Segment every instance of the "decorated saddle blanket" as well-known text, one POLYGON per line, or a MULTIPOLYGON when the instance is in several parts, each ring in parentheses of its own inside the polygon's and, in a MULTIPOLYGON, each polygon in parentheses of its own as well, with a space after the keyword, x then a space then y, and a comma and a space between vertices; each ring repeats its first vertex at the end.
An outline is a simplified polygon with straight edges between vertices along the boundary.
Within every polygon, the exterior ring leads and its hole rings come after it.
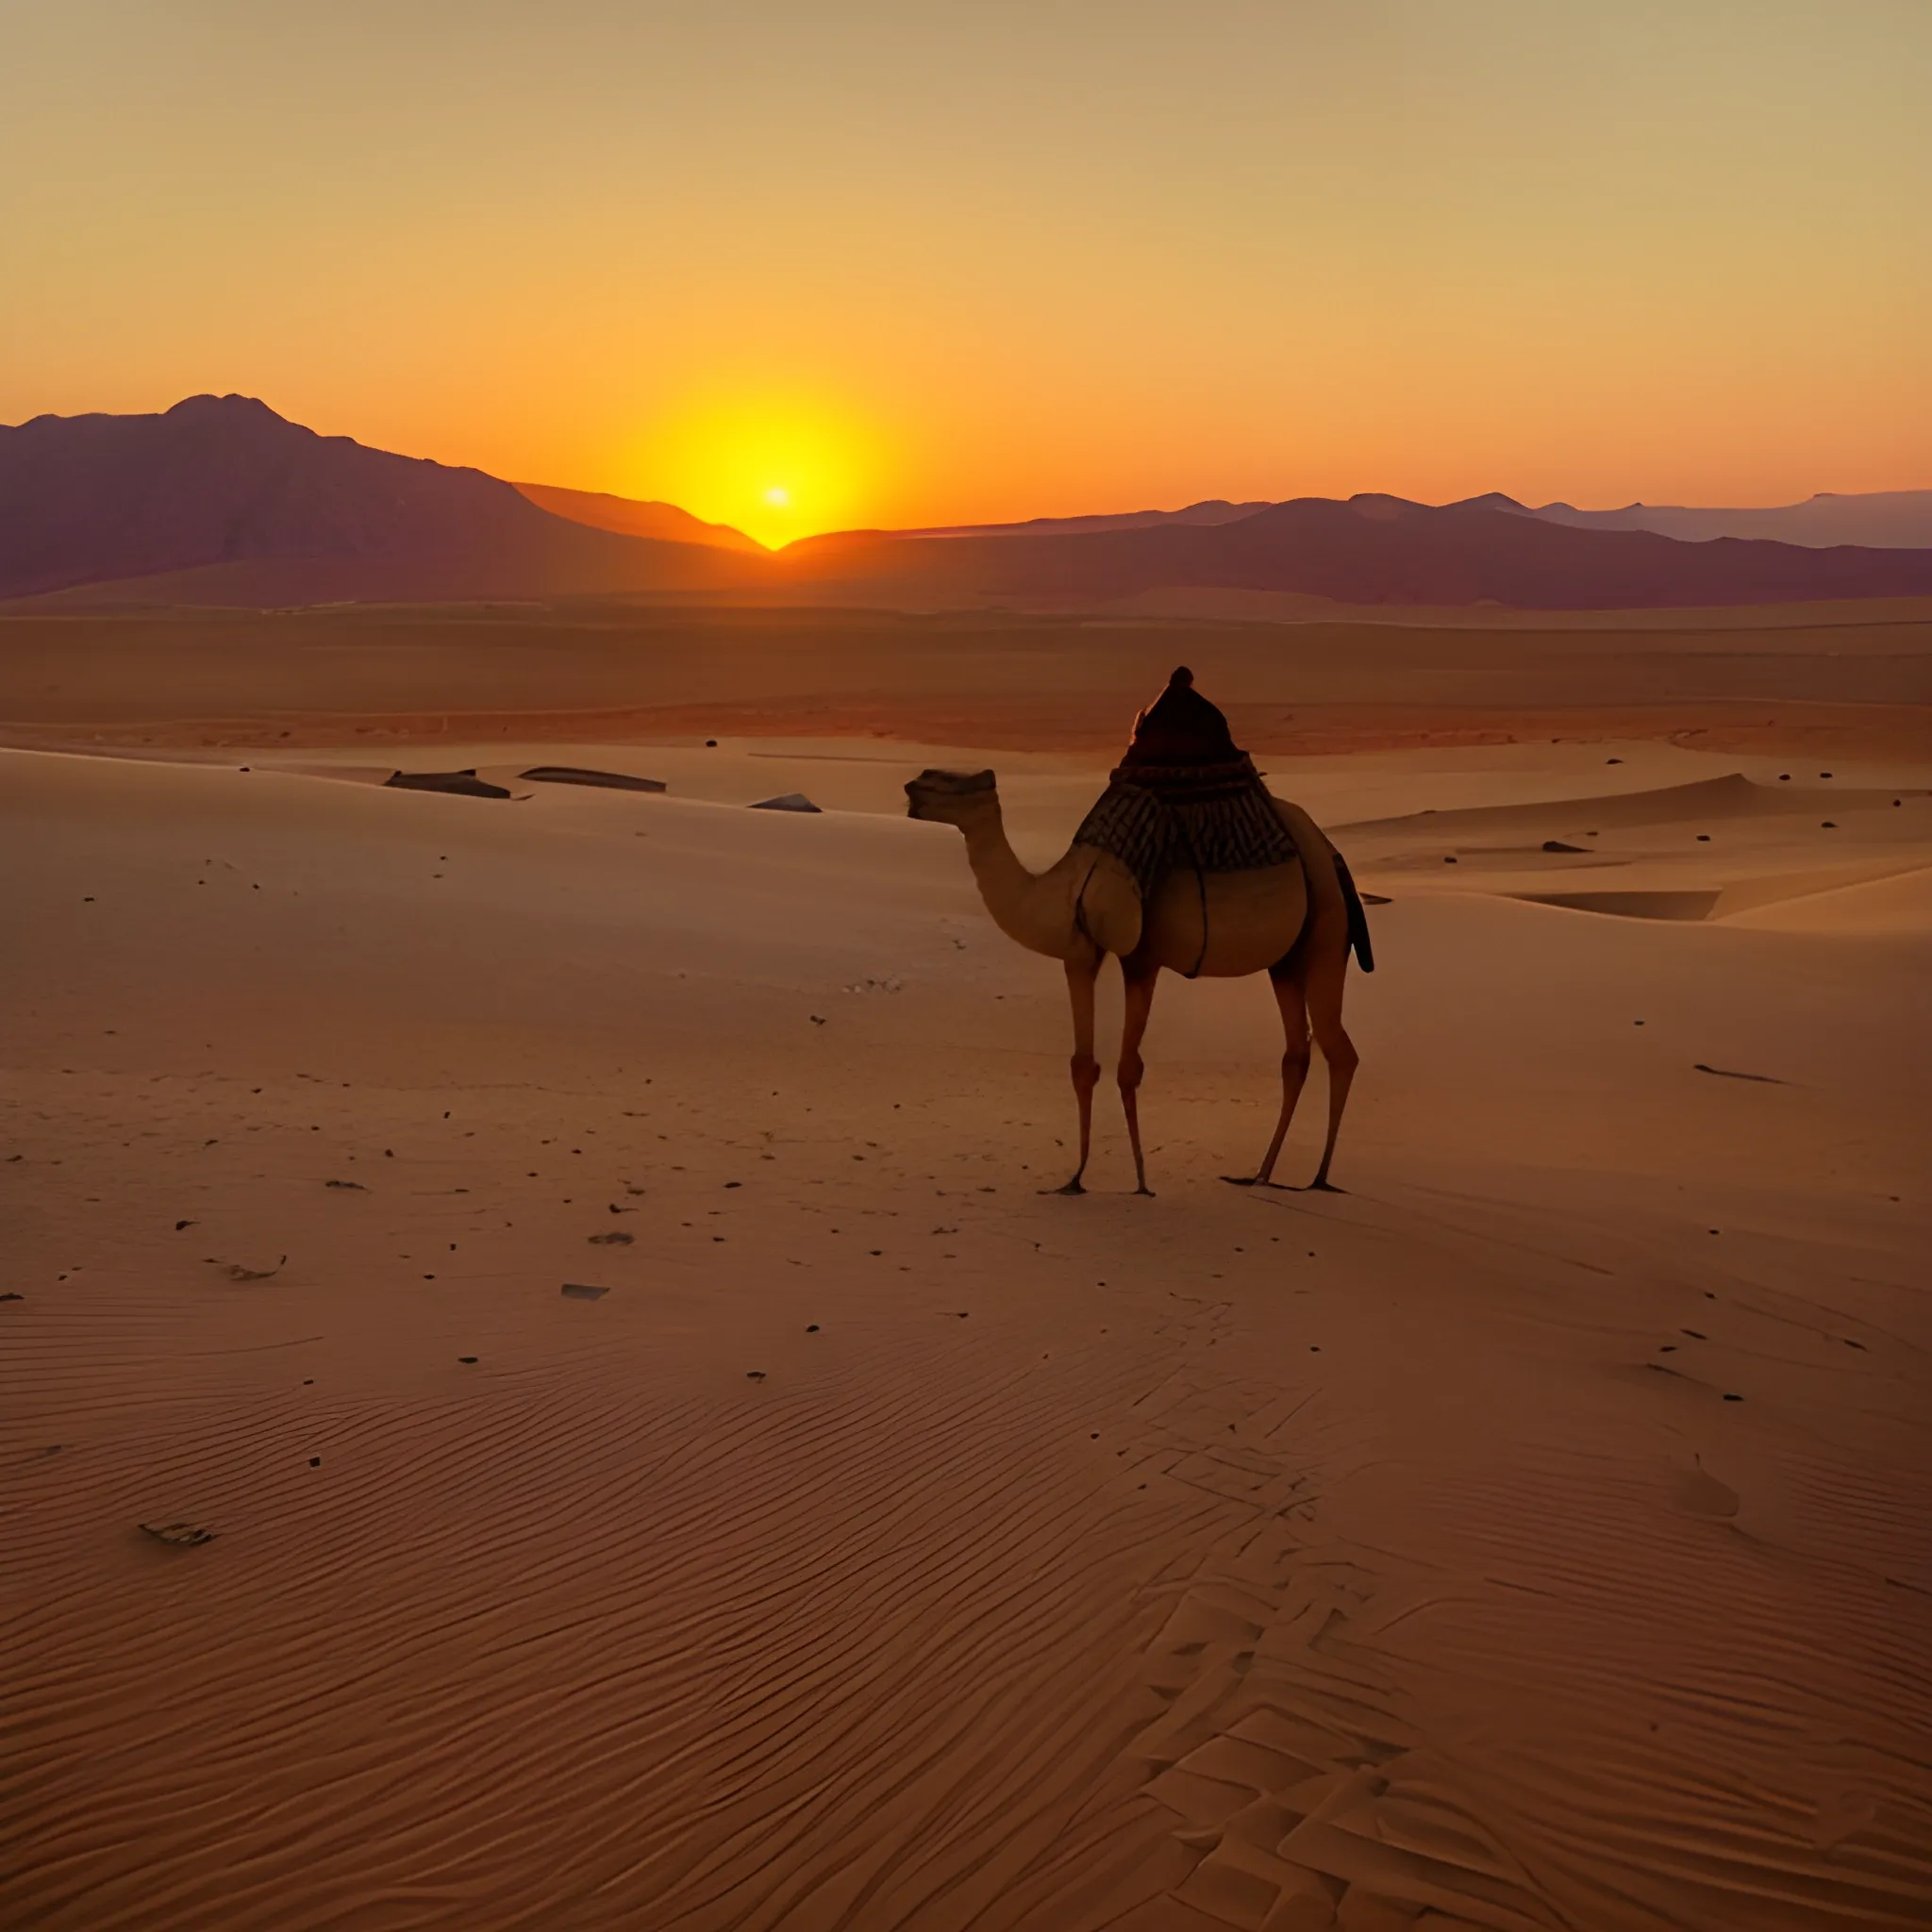
POLYGON ((1249 757, 1214 765, 1163 766, 1124 764, 1111 773, 1109 785, 1074 833, 1074 843, 1096 847, 1119 858, 1132 872, 1143 900, 1153 894, 1173 868, 1207 874, 1286 865, 1299 857, 1295 845, 1249 757))

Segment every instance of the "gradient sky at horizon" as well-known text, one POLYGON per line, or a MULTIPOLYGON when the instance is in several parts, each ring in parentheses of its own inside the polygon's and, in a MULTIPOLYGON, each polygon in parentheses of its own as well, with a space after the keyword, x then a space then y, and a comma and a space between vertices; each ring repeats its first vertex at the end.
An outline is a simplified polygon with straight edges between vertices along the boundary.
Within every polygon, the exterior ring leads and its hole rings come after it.
POLYGON ((582 0, 0 0, 0 416, 159 409, 188 392, 242 391, 317 428, 518 478, 670 499, 772 539, 841 525, 941 523, 1377 489, 1436 502, 1495 488, 1529 501, 1751 503, 1932 483, 1932 3, 1907 0, 1175 0, 645 4, 582 0))

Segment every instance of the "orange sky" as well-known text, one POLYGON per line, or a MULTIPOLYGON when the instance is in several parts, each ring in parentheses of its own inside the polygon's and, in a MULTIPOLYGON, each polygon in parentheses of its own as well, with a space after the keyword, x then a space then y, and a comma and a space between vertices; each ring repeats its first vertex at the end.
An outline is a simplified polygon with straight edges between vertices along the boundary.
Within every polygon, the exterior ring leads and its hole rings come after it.
POLYGON ((774 540, 832 525, 964 521, 1379 488, 1435 501, 1497 487, 1526 500, 1774 502, 1827 490, 1932 487, 1932 7, 1920 0, 1058 0, 794 6, 753 0, 69 0, 1 9, 0 415, 157 408, 193 391, 241 390, 315 427, 520 478, 672 499, 774 540))

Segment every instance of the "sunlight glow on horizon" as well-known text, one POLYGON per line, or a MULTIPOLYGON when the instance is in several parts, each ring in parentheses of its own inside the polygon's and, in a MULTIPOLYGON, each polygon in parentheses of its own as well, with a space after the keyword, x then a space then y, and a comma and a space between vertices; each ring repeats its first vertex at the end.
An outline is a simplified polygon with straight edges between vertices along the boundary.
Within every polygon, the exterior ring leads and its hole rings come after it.
POLYGON ((649 426, 623 459, 621 493, 674 502, 706 521, 730 525, 773 549, 808 535, 850 526, 878 486, 877 440, 852 412, 824 398, 766 389, 739 397, 714 391, 692 397, 649 426))

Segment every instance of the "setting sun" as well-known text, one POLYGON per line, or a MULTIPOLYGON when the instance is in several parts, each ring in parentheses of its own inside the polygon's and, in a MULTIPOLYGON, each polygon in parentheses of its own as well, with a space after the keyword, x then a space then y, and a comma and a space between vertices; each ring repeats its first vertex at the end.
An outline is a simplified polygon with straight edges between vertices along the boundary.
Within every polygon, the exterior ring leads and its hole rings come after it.
POLYGON ((706 520, 729 524, 771 547, 859 521, 879 479, 874 436, 837 407, 817 398, 757 395, 747 398, 703 397, 673 409, 648 430, 624 466, 628 494, 677 502, 706 520))

